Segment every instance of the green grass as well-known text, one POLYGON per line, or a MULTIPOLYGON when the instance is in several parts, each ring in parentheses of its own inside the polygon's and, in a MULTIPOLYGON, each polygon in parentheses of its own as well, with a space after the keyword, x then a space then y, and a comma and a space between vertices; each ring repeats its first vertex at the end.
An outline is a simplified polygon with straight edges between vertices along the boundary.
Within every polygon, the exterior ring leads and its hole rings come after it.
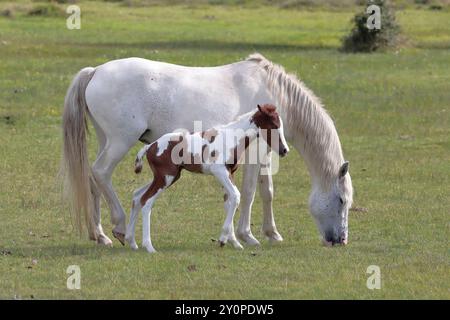
MULTIPOLYGON (((13 18, 0 17, 0 298, 157 298, 267 299, 332 298, 433 298, 450 298, 449 254, 450 116, 450 12, 409 9, 398 12, 399 21, 409 42, 407 46, 396 51, 372 54, 343 54, 338 52, 341 37, 348 32, 355 9, 301 11, 262 6, 185 6, 128 7, 118 3, 82 2, 82 30, 66 30, 64 17, 29 17, 19 8, 13 18), (61 203, 57 176, 61 154, 61 114, 64 95, 73 75, 82 67, 124 57, 134 56, 189 65, 218 65, 242 59, 254 51, 259 51, 291 72, 296 72, 323 101, 334 118, 351 170, 355 191, 355 206, 367 208, 368 212, 350 212, 350 243, 347 247, 324 248, 308 211, 309 176, 301 157, 295 151, 282 161, 280 172, 276 175, 274 208, 278 228, 286 241, 273 247, 266 242, 259 248, 247 248, 240 253, 228 247, 221 249, 209 239, 218 237, 224 216, 220 189, 211 178, 187 174, 157 201, 152 218, 153 242, 159 253, 152 255, 122 247, 116 242, 113 249, 96 247, 93 243, 79 237, 72 227, 67 209, 61 203), (366 268, 373 264, 381 267, 382 290, 366 289, 366 268), (79 264, 82 273, 81 290, 66 289, 66 267, 79 264)), ((137 177, 133 172, 133 160, 138 144, 115 171, 114 184, 125 209, 129 210, 132 191, 150 178, 149 170, 137 177)), ((261 204, 257 198, 253 213, 253 231, 260 240, 261 204)), ((110 234, 109 215, 103 203, 104 229, 110 234)), ((18 5, 1 2, 0 9, 13 6, 35 6, 24 2, 18 5)), ((95 153, 95 135, 90 136, 90 157, 95 153)))

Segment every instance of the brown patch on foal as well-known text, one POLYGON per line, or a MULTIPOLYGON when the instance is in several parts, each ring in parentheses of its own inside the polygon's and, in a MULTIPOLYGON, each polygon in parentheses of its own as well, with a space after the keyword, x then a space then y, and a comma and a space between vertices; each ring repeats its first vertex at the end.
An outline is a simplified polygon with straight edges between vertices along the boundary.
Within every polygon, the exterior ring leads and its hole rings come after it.
POLYGON ((202 138, 206 140, 210 143, 213 143, 215 139, 218 134, 218 131, 216 129, 212 128, 202 132, 201 135, 202 138))
POLYGON ((140 201, 141 205, 144 206, 148 199, 154 196, 159 190, 169 186, 166 186, 165 176, 168 175, 174 177, 172 184, 179 179, 181 171, 181 167, 173 163, 171 159, 171 154, 174 146, 181 142, 181 138, 179 141, 169 141, 168 146, 163 152, 160 156, 157 156, 157 143, 153 144, 147 151, 146 156, 150 167, 154 175, 153 181, 150 186, 141 198, 140 201))
POLYGON ((238 169, 239 161, 242 156, 242 155, 248 147, 250 143, 250 139, 248 136, 244 136, 246 137, 241 138, 237 145, 232 149, 230 150, 230 154, 228 159, 226 161, 226 166, 228 170, 229 170, 231 175, 238 169))

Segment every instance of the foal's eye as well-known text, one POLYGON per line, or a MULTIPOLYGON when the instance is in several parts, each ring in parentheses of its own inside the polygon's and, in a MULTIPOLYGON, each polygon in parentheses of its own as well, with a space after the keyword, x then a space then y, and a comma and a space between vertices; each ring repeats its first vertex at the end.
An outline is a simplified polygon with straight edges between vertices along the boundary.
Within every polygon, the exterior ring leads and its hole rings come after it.
POLYGON ((343 200, 340 196, 339 200, 341 204, 343 204, 343 200))

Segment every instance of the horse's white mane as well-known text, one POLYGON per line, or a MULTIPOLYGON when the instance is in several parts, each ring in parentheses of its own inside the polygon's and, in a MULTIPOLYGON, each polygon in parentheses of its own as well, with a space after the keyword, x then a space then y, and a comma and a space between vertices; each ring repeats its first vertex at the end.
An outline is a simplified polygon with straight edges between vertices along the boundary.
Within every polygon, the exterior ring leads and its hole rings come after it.
POLYGON ((336 177, 340 167, 344 161, 340 142, 333 121, 324 108, 319 98, 298 79, 295 75, 286 73, 283 67, 273 63, 260 54, 256 53, 249 56, 246 60, 256 63, 267 72, 267 85, 275 100, 280 107, 280 113, 285 113, 287 121, 286 125, 307 163, 309 170, 313 173, 322 177, 322 182, 325 182, 325 187, 329 187, 336 177))

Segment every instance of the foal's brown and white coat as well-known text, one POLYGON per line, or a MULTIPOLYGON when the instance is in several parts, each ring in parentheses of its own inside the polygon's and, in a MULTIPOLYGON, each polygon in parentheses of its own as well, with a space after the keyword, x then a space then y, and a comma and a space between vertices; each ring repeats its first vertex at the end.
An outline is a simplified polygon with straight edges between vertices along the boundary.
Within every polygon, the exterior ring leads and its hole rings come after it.
POLYGON ((150 253, 155 251, 150 239, 150 217, 152 208, 157 197, 166 189, 178 180, 183 169, 193 172, 214 175, 223 186, 225 193, 225 205, 226 217, 219 240, 222 247, 228 240, 236 248, 242 248, 234 233, 233 218, 240 201, 240 194, 233 181, 233 174, 238 168, 239 160, 251 142, 262 137, 269 147, 275 151, 281 156, 285 156, 289 150, 284 135, 282 121, 273 105, 258 106, 257 110, 243 115, 236 121, 223 126, 202 132, 186 133, 179 132, 166 134, 153 143, 145 146, 138 153, 135 164, 135 172, 139 173, 142 169, 142 158, 146 155, 154 177, 151 183, 134 192, 130 219, 125 238, 133 249, 138 249, 135 239, 135 229, 137 214, 142 208, 143 220, 143 245, 150 253))

